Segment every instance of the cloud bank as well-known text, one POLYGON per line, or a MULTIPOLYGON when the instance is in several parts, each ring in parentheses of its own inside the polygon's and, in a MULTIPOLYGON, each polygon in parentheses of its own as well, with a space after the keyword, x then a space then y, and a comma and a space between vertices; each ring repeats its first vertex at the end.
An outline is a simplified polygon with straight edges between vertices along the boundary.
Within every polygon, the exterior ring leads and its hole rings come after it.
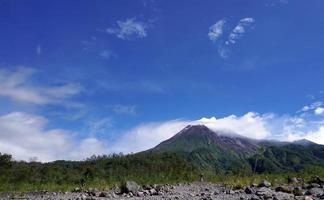
POLYGON ((16 160, 28 160, 35 157, 40 161, 46 162, 60 159, 75 160, 80 160, 95 154, 107 154, 108 152, 104 143, 93 137, 82 139, 79 140, 76 133, 61 129, 46 129, 48 123, 47 119, 41 116, 33 115, 22 112, 12 112, 7 114, 0 116, 0 152, 12 154, 16 160))
POLYGON ((81 93, 82 89, 81 85, 76 83, 72 83, 62 84, 58 86, 44 86, 36 85, 38 86, 32 84, 32 77, 37 71, 31 68, 20 68, 15 71, 11 71, 0 68, 0 96, 4 96, 16 101, 21 102, 39 105, 59 104, 64 105, 73 105, 66 100, 81 93))
POLYGON ((241 116, 231 115, 220 118, 213 117, 209 118, 203 118, 196 120, 185 120, 181 119, 158 122, 144 123, 123 132, 111 142, 108 137, 104 140, 96 138, 96 135, 104 136, 108 126, 113 126, 110 117, 89 122, 89 127, 90 133, 85 137, 80 139, 80 133, 62 129, 48 128, 48 120, 42 116, 29 114, 22 112, 13 112, 0 116, 0 152, 12 154, 16 160, 27 160, 36 157, 41 161, 51 161, 60 159, 77 160, 81 160, 92 155, 98 155, 121 152, 125 153, 138 152, 152 148, 161 142, 171 137, 183 129, 186 125, 195 125, 200 124, 205 125, 216 132, 229 135, 238 134, 242 136, 257 139, 273 139, 281 141, 292 141, 302 139, 306 139, 320 144, 324 144, 324 117, 315 113, 321 103, 313 103, 304 108, 295 115, 279 115, 272 113, 268 113, 262 114, 254 112, 249 112, 241 116))

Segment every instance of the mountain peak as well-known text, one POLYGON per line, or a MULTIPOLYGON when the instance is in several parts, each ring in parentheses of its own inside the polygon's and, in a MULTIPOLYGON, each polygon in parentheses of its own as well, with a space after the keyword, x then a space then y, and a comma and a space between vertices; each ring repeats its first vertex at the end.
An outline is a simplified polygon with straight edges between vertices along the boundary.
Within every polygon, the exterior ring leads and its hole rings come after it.
POLYGON ((201 148, 210 149, 226 149, 229 151, 234 151, 240 154, 248 154, 257 150, 259 146, 253 141, 247 138, 244 138, 237 135, 225 134, 220 134, 213 131, 204 125, 188 125, 183 129, 175 135, 169 139, 161 143, 151 150, 156 151, 176 151, 187 152, 189 153, 201 148))
POLYGON ((304 146, 315 145, 317 144, 309 140, 305 139, 299 139, 301 140, 297 140, 292 143, 295 144, 296 144, 304 146))

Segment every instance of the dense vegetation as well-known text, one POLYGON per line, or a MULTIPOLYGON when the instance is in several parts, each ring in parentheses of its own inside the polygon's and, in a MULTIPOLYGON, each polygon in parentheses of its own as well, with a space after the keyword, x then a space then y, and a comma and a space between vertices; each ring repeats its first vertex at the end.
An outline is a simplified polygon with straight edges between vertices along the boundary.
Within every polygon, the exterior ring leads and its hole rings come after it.
POLYGON ((45 189, 53 190, 62 189, 70 189, 74 187, 86 187, 90 186, 103 187, 110 187, 124 180, 134 180, 142 184, 147 183, 167 183, 189 181, 197 180, 199 174, 196 169, 182 158, 175 154, 167 153, 162 154, 146 154, 122 155, 112 154, 114 155, 96 157, 96 155, 84 161, 57 161, 49 163, 28 162, 17 162, 12 160, 10 155, 0 155, 0 191, 30 190, 45 189))
POLYGON ((141 184, 160 183, 190 182, 199 180, 201 174, 203 174, 206 181, 221 182, 232 185, 245 185, 265 178, 279 184, 286 181, 290 177, 296 176, 309 179, 314 175, 324 176, 323 151, 321 146, 306 147, 301 145, 284 145, 282 146, 269 146, 256 154, 244 160, 240 158, 232 160, 233 156, 229 156, 229 152, 219 152, 223 154, 217 154, 213 151, 200 149, 192 152, 188 158, 184 154, 143 152, 143 153, 128 155, 114 154, 107 156, 94 156, 84 161, 57 161, 48 163, 13 161, 10 155, 4 154, 0 154, 0 191, 62 190, 70 190, 75 187, 95 187, 102 188, 115 186, 126 180, 134 180, 141 184), (197 163, 197 160, 206 162, 216 158, 213 162, 216 166, 212 169, 205 169, 202 164, 197 163))

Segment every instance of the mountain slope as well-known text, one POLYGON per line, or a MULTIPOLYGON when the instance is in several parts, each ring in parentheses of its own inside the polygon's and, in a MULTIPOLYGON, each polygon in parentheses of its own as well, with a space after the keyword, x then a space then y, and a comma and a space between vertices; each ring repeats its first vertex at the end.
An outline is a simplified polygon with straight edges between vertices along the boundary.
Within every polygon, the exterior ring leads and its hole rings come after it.
POLYGON ((148 151, 155 153, 172 152, 184 157, 188 161, 200 169, 207 170, 218 173, 226 173, 231 172, 238 173, 255 171, 260 173, 265 172, 272 172, 295 171, 303 169, 309 166, 324 166, 324 146, 316 144, 307 140, 301 140, 290 143, 289 142, 267 141, 258 141, 243 137, 239 135, 217 133, 202 125, 189 125, 174 136, 158 145, 148 151))
POLYGON ((212 131, 204 125, 196 125, 194 126, 188 126, 171 138, 161 143, 149 151, 154 152, 175 152, 185 157, 189 161, 201 169, 220 172, 235 171, 242 171, 242 169, 248 169, 249 165, 245 158, 255 154, 259 148, 258 144, 254 141, 247 138, 244 138, 237 135, 227 136, 212 131))

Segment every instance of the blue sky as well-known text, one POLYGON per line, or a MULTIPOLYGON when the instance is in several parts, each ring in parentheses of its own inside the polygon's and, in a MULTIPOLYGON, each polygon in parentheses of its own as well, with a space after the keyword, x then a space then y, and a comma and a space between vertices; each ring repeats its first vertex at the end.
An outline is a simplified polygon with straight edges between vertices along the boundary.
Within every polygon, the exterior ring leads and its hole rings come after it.
POLYGON ((129 152, 144 150, 171 136, 185 125, 206 117, 205 123, 216 129, 225 121, 222 129, 239 132, 239 127, 245 127, 245 123, 257 123, 243 134, 251 137, 290 140, 305 137, 324 144, 324 111, 323 107, 324 95, 323 79, 324 71, 323 47, 324 43, 324 4, 321 0, 307 1, 278 0, 224 1, 206 0, 202 1, 188 0, 171 1, 145 0, 48 1, 34 0, 24 1, 0 0, 0 131, 0 142, 3 146, 0 151, 13 154, 18 159, 38 158, 43 161, 58 159, 81 159, 92 154, 110 153, 118 151, 129 152), (34 138, 33 145, 24 145, 12 136, 34 138), (129 148, 127 142, 136 138, 146 140, 145 144, 134 140, 135 146, 129 148), (64 151, 75 152, 64 158, 58 150, 62 146, 64 151), (40 143, 47 144, 48 140, 57 142, 46 147, 40 143), (89 151, 88 145, 99 147, 89 151), (25 133, 30 127, 34 134, 25 133), (5 125, 9 120, 13 126, 5 125), (74 149, 73 145, 84 149, 74 149), (151 131, 146 132, 149 126, 151 131))

